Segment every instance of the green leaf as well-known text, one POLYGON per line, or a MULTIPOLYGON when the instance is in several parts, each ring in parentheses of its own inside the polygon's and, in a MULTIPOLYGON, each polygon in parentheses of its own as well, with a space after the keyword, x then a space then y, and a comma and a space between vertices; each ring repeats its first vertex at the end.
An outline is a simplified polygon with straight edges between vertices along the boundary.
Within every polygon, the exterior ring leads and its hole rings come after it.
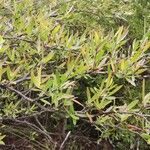
POLYGON ((120 27, 119 28, 115 36, 117 36, 117 40, 116 38, 117 44, 118 44, 126 37, 128 33, 128 29, 124 29, 124 27, 122 26, 120 27))
POLYGON ((109 95, 113 95, 114 94, 121 89, 123 85, 119 85, 121 86, 118 86, 113 90, 110 92, 109 91, 109 95))
POLYGON ((0 145, 5 145, 5 143, 4 142, 0 140, 0 145))
POLYGON ((110 87, 112 85, 113 81, 112 73, 110 73, 109 72, 108 77, 106 80, 106 88, 110 87))
POLYGON ((13 74, 9 66, 8 66, 6 71, 8 80, 12 80, 13 78, 13 74))
POLYGON ((5 145, 5 144, 2 140, 4 139, 6 135, 2 135, 0 132, 0 145, 5 145))
POLYGON ((53 57, 54 56, 54 52, 50 52, 48 55, 41 60, 42 63, 46 63, 50 61, 53 57))
POLYGON ((113 101, 111 100, 104 99, 100 101, 102 102, 99 103, 99 100, 98 100, 94 102, 96 107, 100 110, 104 108, 113 101))
POLYGON ((4 43, 5 41, 1 35, 0 36, 0 44, 4 43))
POLYGON ((137 52, 136 50, 136 52, 131 58, 131 62, 133 63, 137 61, 141 58, 143 52, 139 49, 137 52))
POLYGON ((147 143, 148 144, 150 145, 150 135, 146 133, 142 133, 141 136, 147 143))
POLYGON ((51 103, 46 100, 42 99, 41 100, 42 102, 47 105, 51 105, 51 103))
POLYGON ((41 82, 41 68, 42 70, 41 66, 40 66, 37 72, 37 76, 34 75, 33 71, 31 71, 31 80, 34 84, 36 87, 40 88, 41 82))
POLYGON ((147 140, 148 139, 150 139, 150 135, 146 133, 142 133, 141 136, 143 138, 147 140))
POLYGON ((52 35, 54 35, 59 31, 61 26, 59 25, 57 25, 52 32, 52 35))
POLYGON ((14 62, 15 58, 15 49, 11 49, 13 50, 9 50, 6 52, 9 59, 13 62, 14 62))
POLYGON ((142 102, 145 107, 149 102, 150 104, 150 93, 149 93, 145 95, 143 101, 142 102))
POLYGON ((88 104, 91 104, 92 100, 90 90, 88 87, 86 92, 87 94, 87 100, 88 104))
POLYGON ((99 33, 95 31, 95 34, 94 39, 96 44, 98 44, 100 39, 99 34, 99 33))
POLYGON ((146 51, 150 48, 150 41, 148 41, 144 47, 143 49, 144 53, 146 51))
POLYGON ((72 104, 69 108, 69 110, 66 110, 71 118, 72 118, 73 124, 76 125, 77 121, 78 119, 79 121, 79 118, 75 113, 73 105, 72 104))
POLYGON ((129 114, 120 114, 119 117, 120 115, 121 122, 122 122, 128 119, 128 117, 132 116, 129 114))
POLYGON ((1 35, 0 36, 0 53, 3 45, 3 44, 5 41, 1 35))
POLYGON ((148 69, 145 69, 141 68, 143 69, 139 69, 134 73, 137 75, 139 75, 146 71, 148 69))
POLYGON ((4 74, 6 70, 4 67, 3 69, 1 65, 0 67, 0 82, 2 78, 3 73, 4 74))
POLYGON ((129 111, 130 110, 134 107, 136 106, 139 101, 137 100, 132 101, 127 107, 129 111))
POLYGON ((123 70, 123 72, 127 70, 128 66, 128 62, 124 59, 122 59, 120 63, 120 68, 122 72, 123 70))
POLYGON ((105 121, 106 122, 111 119, 110 118, 109 116, 101 116, 103 117, 98 117, 97 121, 96 119, 96 124, 99 124, 100 125, 104 123, 105 125, 105 121))
POLYGON ((132 76, 131 80, 130 78, 126 78, 127 81, 134 86, 136 86, 135 82, 135 78, 132 76))
POLYGON ((37 49, 39 55, 41 51, 41 40, 39 36, 38 38, 36 47, 37 49))

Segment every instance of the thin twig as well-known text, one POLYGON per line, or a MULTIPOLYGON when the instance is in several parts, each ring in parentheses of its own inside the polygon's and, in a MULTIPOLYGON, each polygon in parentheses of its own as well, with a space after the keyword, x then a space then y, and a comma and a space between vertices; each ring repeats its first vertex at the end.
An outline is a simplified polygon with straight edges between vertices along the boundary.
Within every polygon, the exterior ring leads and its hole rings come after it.
POLYGON ((34 116, 35 119, 38 124, 43 131, 47 131, 46 130, 42 124, 40 122, 37 117, 38 116, 34 116))
POLYGON ((33 99, 24 95, 24 94, 17 90, 12 87, 11 87, 8 85, 6 85, 0 84, 0 88, 6 89, 12 92, 13 92, 18 95, 22 97, 23 99, 28 101, 29 102, 34 102, 34 104, 38 106, 40 108, 45 111, 52 112, 56 111, 56 109, 54 110, 55 109, 50 109, 45 107, 36 101, 40 100, 41 97, 38 97, 33 99))
POLYGON ((35 43, 35 41, 34 41, 20 37, 3 37, 4 39, 9 40, 11 39, 18 40, 30 43, 35 43))
POLYGON ((37 126, 36 125, 26 121, 23 121, 15 119, 9 118, 11 119, 6 118, 8 119, 3 118, 2 120, 2 124, 8 124, 6 123, 11 124, 15 124, 13 125, 21 124, 29 127, 35 131, 41 134, 46 136, 54 145, 55 143, 52 139, 48 132, 45 130, 45 131, 41 129, 37 126))
POLYGON ((35 100, 28 97, 23 94, 19 91, 13 88, 8 85, 6 85, 0 84, 0 87, 4 89, 8 89, 8 90, 13 92, 20 96, 24 99, 30 102, 34 102, 35 100))
POLYGON ((66 141, 67 141, 71 133, 71 131, 69 131, 66 136, 59 149, 60 150, 62 150, 66 141))
MULTIPOLYGON (((32 78, 28 75, 30 74, 26 74, 25 76, 13 82, 13 83, 18 84, 27 80, 30 80, 32 78)), ((48 75, 43 75, 40 77, 44 78, 49 76, 48 75)))
POLYGON ((41 110, 43 111, 32 113, 34 114, 29 115, 25 115, 20 117, 16 117, 16 119, 27 119, 32 118, 36 116, 38 117, 39 116, 43 114, 44 113, 48 112, 49 111, 41 110))

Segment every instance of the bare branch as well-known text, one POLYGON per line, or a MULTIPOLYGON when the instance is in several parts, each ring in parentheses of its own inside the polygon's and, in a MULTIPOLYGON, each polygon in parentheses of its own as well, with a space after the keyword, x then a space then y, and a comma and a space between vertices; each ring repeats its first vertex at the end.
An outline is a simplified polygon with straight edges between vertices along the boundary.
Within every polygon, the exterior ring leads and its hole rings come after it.
POLYGON ((66 141, 67 141, 71 133, 71 131, 69 131, 66 136, 59 149, 60 150, 62 150, 66 141))
POLYGON ((45 131, 40 129, 40 128, 33 124, 24 120, 25 121, 10 118, 5 118, 7 119, 3 118, 2 120, 2 124, 6 125, 7 124, 18 125, 16 124, 21 125, 28 126, 29 127, 38 133, 39 133, 46 136, 54 145, 55 143, 52 139, 49 134, 45 129, 45 131))

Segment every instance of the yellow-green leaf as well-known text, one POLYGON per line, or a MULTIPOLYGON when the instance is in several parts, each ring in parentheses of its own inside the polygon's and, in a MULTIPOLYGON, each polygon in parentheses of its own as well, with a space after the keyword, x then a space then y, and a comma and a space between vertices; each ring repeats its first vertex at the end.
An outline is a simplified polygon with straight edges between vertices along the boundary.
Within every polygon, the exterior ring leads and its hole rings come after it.
POLYGON ((41 60, 42 63, 46 63, 50 61, 53 57, 54 56, 54 52, 51 52, 41 60))
POLYGON ((137 100, 132 101, 127 107, 128 109, 129 110, 136 106, 139 101, 137 100))

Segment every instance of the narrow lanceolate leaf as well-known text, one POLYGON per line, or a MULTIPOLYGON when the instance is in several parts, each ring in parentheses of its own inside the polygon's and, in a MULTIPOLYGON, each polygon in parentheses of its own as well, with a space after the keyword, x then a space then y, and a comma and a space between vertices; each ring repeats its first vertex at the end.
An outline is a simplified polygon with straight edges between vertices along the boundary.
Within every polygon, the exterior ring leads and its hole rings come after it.
POLYGON ((145 107, 149 102, 150 104, 150 93, 149 93, 145 95, 143 101, 142 102, 145 107))
POLYGON ((46 105, 51 105, 51 103, 44 99, 41 99, 42 102, 46 105))
POLYGON ((128 109, 129 110, 133 108, 137 105, 139 101, 137 100, 132 101, 127 107, 128 109))
POLYGON ((136 86, 135 82, 135 78, 133 77, 131 78, 126 78, 126 79, 131 85, 136 86))
POLYGON ((3 69, 1 65, 0 67, 0 82, 2 78, 3 73, 4 74, 6 70, 4 67, 3 69))
POLYGON ((109 95, 112 95, 119 91, 122 87, 122 85, 118 86, 109 93, 109 95))
POLYGON ((34 75, 33 70, 31 73, 31 80, 34 84, 36 87, 40 88, 41 82, 41 66, 40 66, 37 72, 37 76, 34 75))
POLYGON ((4 142, 0 140, 0 145, 5 145, 5 143, 4 142))
POLYGON ((1 35, 0 36, 0 51, 2 47, 4 42, 5 42, 5 41, 1 35))
POLYGON ((144 53, 146 51, 150 48, 150 41, 148 41, 145 45, 143 49, 144 53))
POLYGON ((94 39, 96 44, 98 44, 99 40, 100 40, 99 33, 95 31, 95 35, 94 39))
POLYGON ((11 70, 10 66, 8 66, 6 70, 6 72, 8 80, 12 80, 18 76, 20 70, 20 66, 14 70, 11 70))
POLYGON ((57 26, 56 26, 52 32, 52 33, 54 36, 57 32, 58 34, 58 30, 59 31, 61 26, 59 25, 57 26))
POLYGON ((123 70, 123 72, 127 70, 128 66, 128 64, 127 60, 123 59, 122 59, 120 63, 120 68, 122 72, 123 70))
POLYGON ((131 58, 131 62, 133 63, 137 61, 141 58, 143 52, 139 49, 131 58))
POLYGON ((50 61, 53 57, 54 56, 54 52, 51 52, 41 60, 42 63, 46 63, 50 61))
POLYGON ((101 100, 100 104, 97 99, 97 101, 95 101, 95 105, 100 111, 100 109, 104 109, 104 108, 113 101, 110 100, 105 99, 101 100))
POLYGON ((90 104, 92 101, 91 94, 89 89, 88 87, 86 92, 87 94, 87 102, 90 104))
POLYGON ((38 69, 37 74, 38 75, 37 78, 39 83, 38 83, 40 87, 41 81, 41 73, 42 69, 41 65, 38 69))
POLYGON ((141 136, 147 143, 148 144, 150 145, 150 135, 147 133, 142 133, 141 136))
POLYGON ((122 25, 117 32, 116 34, 117 38, 117 43, 119 43, 123 40, 125 40, 123 39, 127 36, 128 32, 128 29, 124 29, 122 25))
POLYGON ((36 46, 38 53, 40 53, 41 49, 41 40, 42 39, 38 38, 37 43, 37 48, 36 46))
POLYGON ((139 69, 134 73, 137 75, 139 75, 146 71, 148 69, 139 69))
POLYGON ((128 119, 128 117, 132 116, 129 114, 120 114, 119 117, 120 115, 121 122, 122 122, 128 119))
POLYGON ((5 142, 4 144, 3 139, 7 136, 5 135, 1 135, 1 132, 0 134, 0 145, 5 145, 5 142))

